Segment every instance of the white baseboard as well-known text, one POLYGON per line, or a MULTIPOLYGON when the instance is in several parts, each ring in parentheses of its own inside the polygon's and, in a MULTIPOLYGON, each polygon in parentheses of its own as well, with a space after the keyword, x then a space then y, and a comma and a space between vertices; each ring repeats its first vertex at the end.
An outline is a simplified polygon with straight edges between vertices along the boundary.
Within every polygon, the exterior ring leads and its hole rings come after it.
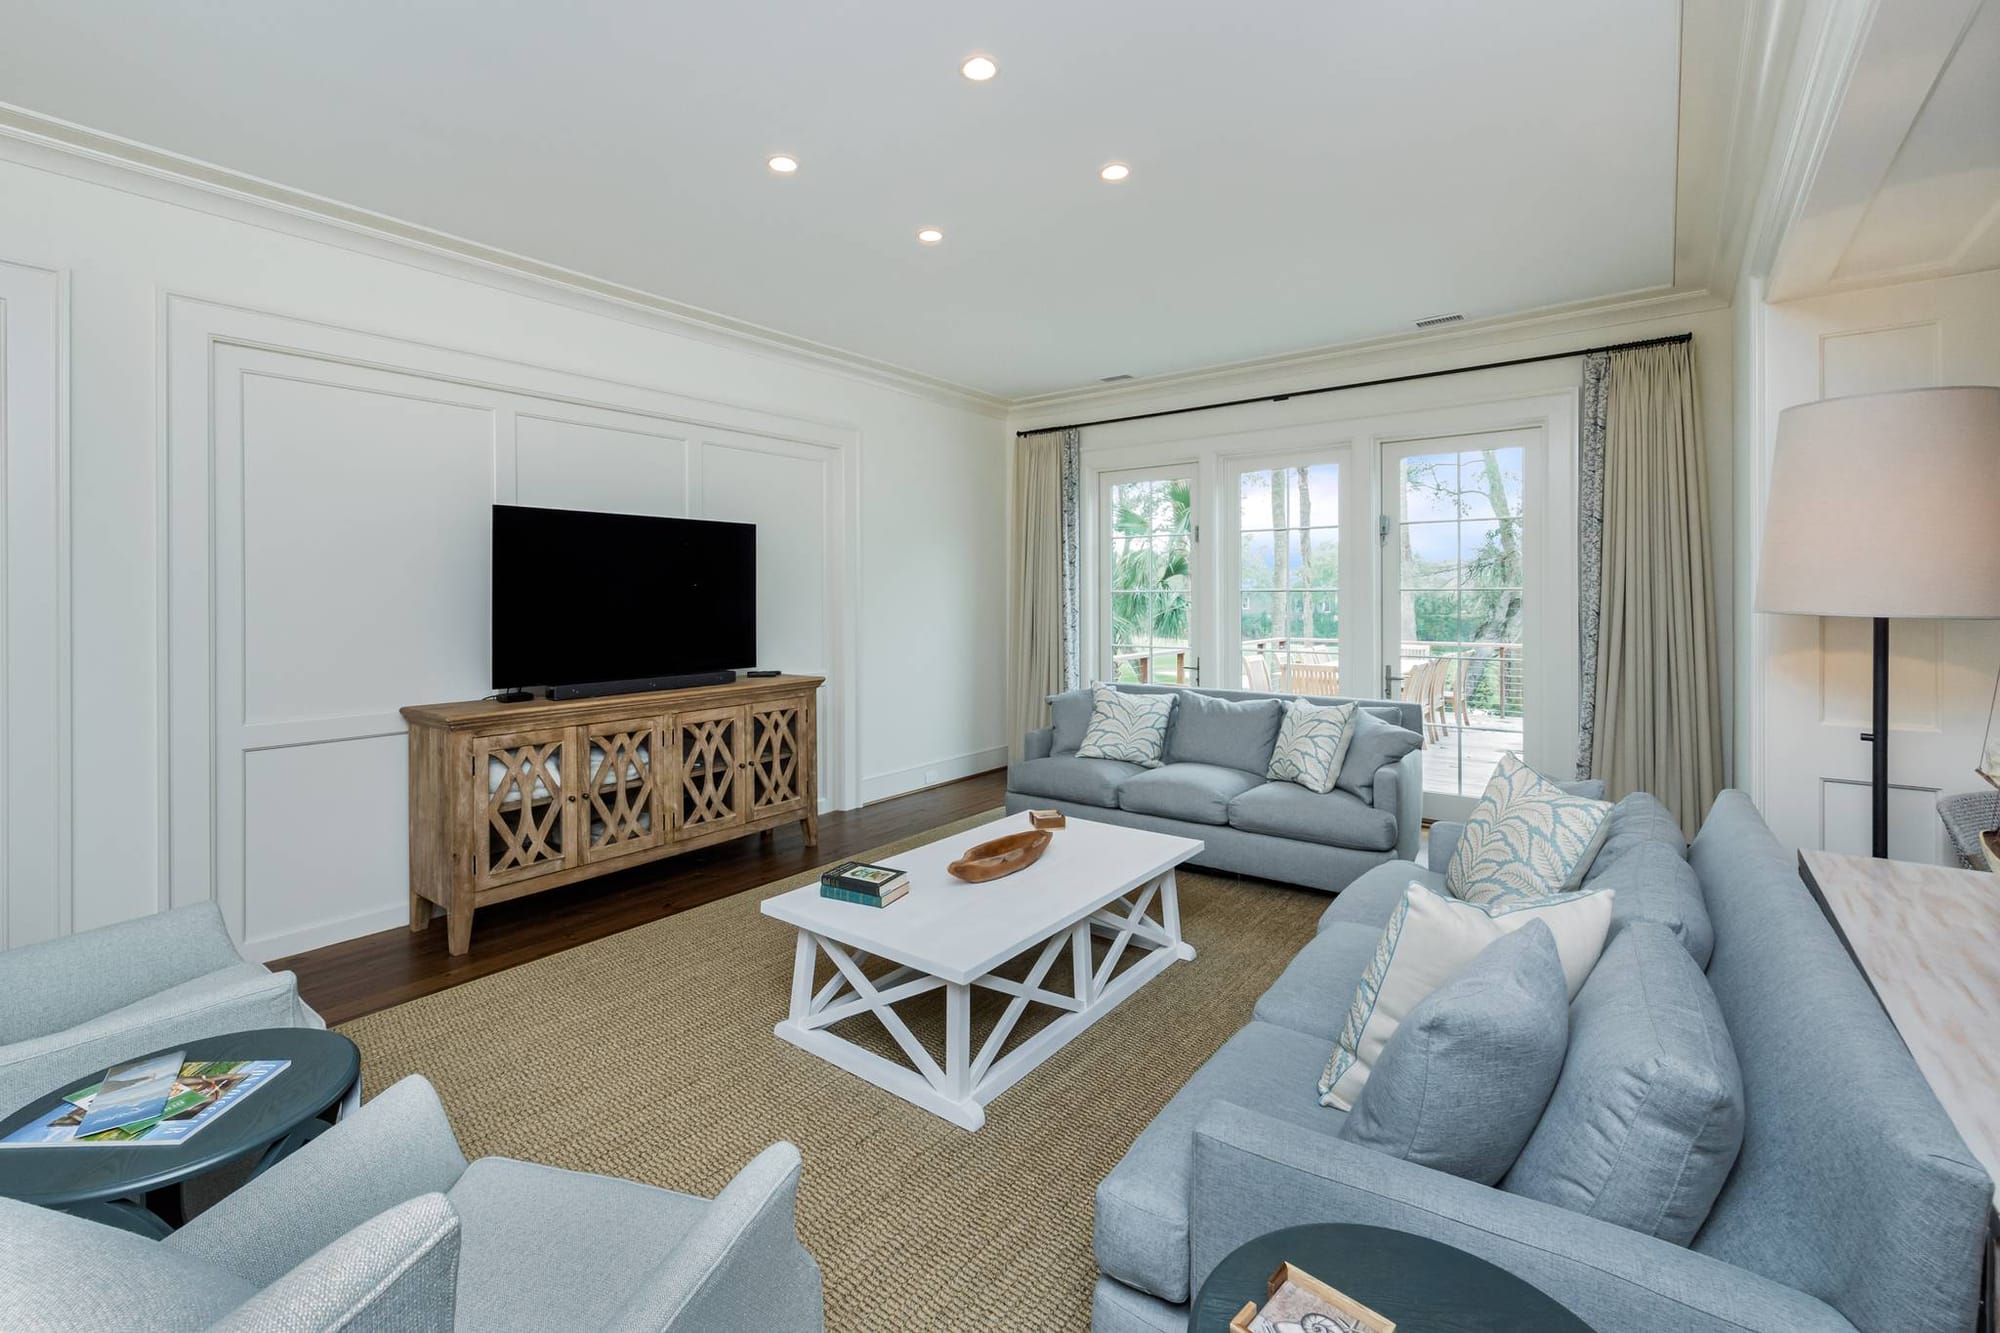
POLYGON ((929 764, 863 778, 861 789, 862 804, 866 805, 918 790, 982 773, 1005 766, 1008 756, 1007 747, 1002 746, 938 760, 929 764))
MULTIPOLYGON (((250 961, 265 962, 397 927, 407 928, 409 918, 406 904, 391 908, 376 909, 351 916, 317 923, 300 929, 243 943, 239 949, 250 961)), ((441 930, 444 923, 440 920, 432 929, 441 930)))

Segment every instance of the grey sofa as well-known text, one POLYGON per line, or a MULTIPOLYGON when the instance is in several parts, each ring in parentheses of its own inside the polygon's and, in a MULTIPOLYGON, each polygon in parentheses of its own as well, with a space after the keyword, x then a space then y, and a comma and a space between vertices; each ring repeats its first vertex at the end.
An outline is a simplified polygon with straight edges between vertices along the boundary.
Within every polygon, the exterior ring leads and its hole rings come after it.
MULTIPOLYGON (((1615 887, 1611 942, 1571 1008, 1572 1042, 1556 1095, 1536 1132, 1576 1141, 1578 1122, 1555 1123, 1566 1082, 1601 1079, 1603 1046, 1579 1039, 1586 1022, 1629 1048, 1682 1019, 1655 999, 1616 1014, 1590 1010, 1601 977, 1616 988, 1622 963, 1678 943, 1704 970, 1741 1072, 1742 1145, 1714 1203, 1685 1246, 1511 1191, 1512 1175, 1489 1187, 1387 1155, 1338 1137, 1343 1113, 1319 1106, 1314 1090, 1355 987, 1395 903, 1412 880, 1439 889, 1441 874, 1398 861, 1365 874, 1328 906, 1317 933, 1256 1005, 1253 1018, 1171 1099, 1097 1191, 1094 1333, 1183 1333, 1189 1297, 1219 1260, 1241 1243, 1274 1229, 1321 1220, 1371 1224, 1433 1237, 1519 1273, 1603 1333, 1746 1330, 1756 1333, 1964 1333, 1973 1326, 1992 1184, 1954 1129, 1779 845, 1744 794, 1727 792, 1717 802, 1689 853, 1670 814, 1646 796, 1623 800, 1585 887, 1615 887)), ((1433 825, 1430 863, 1445 866, 1461 830, 1433 825)))
POLYGON ((713 1202, 627 1181, 497 1158, 466 1163, 430 1084, 415 1076, 405 1079, 179 1231, 158 1242, 68 1215, 0 1198, 0 1324, 19 1333, 136 1328, 314 1332, 321 1330, 614 1330, 620 1333, 765 1329, 811 1333, 824 1327, 819 1268, 798 1241, 793 1216, 801 1159, 792 1144, 776 1143, 747 1164, 713 1202))
POLYGON ((205 902, 0 953, 0 1117, 62 1085, 113 1064, 183 1041, 258 1028, 325 1025, 298 997, 293 973, 270 971, 238 954, 215 903, 205 902))
POLYGON ((1075 816, 1201 839, 1206 847, 1192 864, 1335 892, 1366 871, 1389 860, 1414 858, 1419 847, 1422 797, 1422 709, 1413 702, 1307 698, 1311 703, 1359 702, 1374 718, 1416 734, 1418 748, 1375 771, 1363 794, 1340 788, 1324 794, 1265 778, 1281 714, 1273 712, 1259 719, 1218 718, 1201 700, 1281 707, 1280 696, 1243 691, 1121 684, 1122 692, 1180 695, 1168 733, 1163 766, 1156 768, 1075 754, 1090 716, 1088 689, 1053 697, 1054 725, 1026 734, 1022 759, 1009 764, 1005 803, 1008 812, 1053 807, 1075 816))

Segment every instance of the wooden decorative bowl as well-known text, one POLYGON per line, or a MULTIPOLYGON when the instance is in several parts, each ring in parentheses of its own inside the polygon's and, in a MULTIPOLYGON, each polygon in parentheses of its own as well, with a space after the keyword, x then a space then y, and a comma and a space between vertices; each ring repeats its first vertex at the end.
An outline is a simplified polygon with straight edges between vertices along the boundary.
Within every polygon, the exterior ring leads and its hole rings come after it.
POLYGON ((1004 877, 1026 868, 1038 861, 1052 840, 1052 834, 1046 830, 1030 830, 1009 835, 973 846, 946 868, 953 877, 972 883, 981 883, 1004 877))

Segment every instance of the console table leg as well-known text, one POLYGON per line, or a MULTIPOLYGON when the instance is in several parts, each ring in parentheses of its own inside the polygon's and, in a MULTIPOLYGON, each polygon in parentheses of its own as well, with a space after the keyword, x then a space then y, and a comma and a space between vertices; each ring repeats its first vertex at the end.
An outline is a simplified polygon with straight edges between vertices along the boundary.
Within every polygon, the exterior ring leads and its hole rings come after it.
POLYGON ((805 844, 807 847, 817 846, 818 819, 816 810, 808 810, 808 812, 800 821, 805 844))
POLYGON ((413 933, 423 932, 430 926, 433 912, 431 902, 413 889, 409 893, 409 906, 410 910, 409 927, 413 933))
POLYGON ((462 907, 454 907, 447 910, 447 925, 448 953, 453 956, 461 956, 469 952, 474 910, 470 904, 462 907))

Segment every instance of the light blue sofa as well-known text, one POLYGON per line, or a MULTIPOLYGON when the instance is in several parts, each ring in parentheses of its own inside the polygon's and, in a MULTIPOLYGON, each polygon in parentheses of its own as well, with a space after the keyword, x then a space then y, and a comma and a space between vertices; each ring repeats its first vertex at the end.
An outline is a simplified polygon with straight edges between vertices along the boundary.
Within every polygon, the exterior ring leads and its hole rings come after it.
MULTIPOLYGON (((1992 1184, 1952 1126, 1775 838, 1742 792, 1720 797, 1689 853, 1670 814, 1647 796, 1623 800, 1585 887, 1616 887, 1611 939, 1598 971, 1611 968, 1620 932, 1672 953, 1671 935, 1704 969, 1741 1071, 1742 1146, 1713 1205, 1686 1247, 1527 1196, 1435 1171, 1339 1138, 1343 1113, 1317 1105, 1316 1085, 1353 991, 1395 903, 1412 880, 1440 888, 1441 874, 1398 861, 1364 874, 1326 909, 1318 933, 1256 1005, 1254 1017, 1176 1094, 1098 1189, 1094 1333, 1183 1333, 1190 1295, 1222 1257, 1247 1240, 1278 1228, 1321 1221, 1371 1224, 1434 1237, 1525 1277, 1601 1332, 1966 1333, 1974 1323, 1992 1184)), ((1594 974, 1572 1005, 1572 1043, 1562 1079, 1592 1080, 1602 1048, 1577 1039, 1601 980, 1594 974)), ((1626 1049, 1677 1018, 1654 1005, 1623 1015, 1626 1049)), ((1434 824, 1429 861, 1445 866, 1461 829, 1434 824)), ((1562 1083, 1536 1133, 1573 1137, 1579 1126, 1556 1121, 1562 1083)))
POLYGON ((178 1231, 158 1242, 65 1214, 0 1198, 0 1324, 13 1333, 64 1333, 77 1329, 208 1329, 247 1333, 353 1330, 538 1332, 705 1333, 733 1329, 818 1333, 824 1326, 820 1269, 798 1241, 793 1216, 801 1162, 795 1146, 777 1143, 749 1162, 713 1201, 621 1180, 498 1158, 466 1163, 430 1084, 414 1075, 402 1081, 178 1231))
POLYGON ((272 971, 239 955, 214 902, 204 902, 0 953, 0 1118, 61 1086, 118 1062, 181 1042, 249 1029, 325 1025, 299 998, 293 973, 272 971))
POLYGON ((1314 703, 1359 702, 1372 718, 1415 734, 1415 749, 1376 769, 1361 792, 1338 788, 1322 795, 1290 782, 1270 782, 1266 774, 1281 715, 1281 696, 1244 691, 1121 684, 1120 691, 1180 696, 1168 732, 1163 766, 1151 769, 1115 760, 1077 757, 1091 709, 1088 688, 1052 697, 1053 725, 1025 735, 1023 758, 1009 765, 1005 805, 1009 812, 1052 807, 1078 817, 1200 839, 1206 848, 1191 864, 1333 892, 1384 861, 1415 858, 1421 837, 1423 714, 1415 702, 1306 698, 1314 703), (1223 710, 1203 708, 1203 701, 1246 703, 1265 712, 1258 719, 1217 718, 1223 710))

